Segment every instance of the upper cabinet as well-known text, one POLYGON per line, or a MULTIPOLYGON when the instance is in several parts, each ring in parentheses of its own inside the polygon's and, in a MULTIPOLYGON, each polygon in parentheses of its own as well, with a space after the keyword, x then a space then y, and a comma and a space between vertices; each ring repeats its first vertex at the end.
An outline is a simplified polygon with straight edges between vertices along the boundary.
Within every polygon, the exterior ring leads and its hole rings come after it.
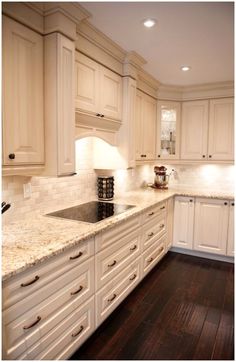
POLYGON ((184 102, 182 106, 182 122, 181 145, 181 159, 192 160, 222 160, 229 161, 233 160, 233 129, 234 125, 233 106, 233 98, 222 98, 224 99, 184 102))
POLYGON ((44 121, 43 117, 44 113, 43 92, 43 37, 37 33, 18 23, 7 17, 3 16, 3 167, 3 174, 5 174, 4 167, 9 171, 5 172, 14 174, 14 169, 18 169, 19 174, 21 168, 27 173, 33 164, 37 170, 37 165, 44 165, 44 121))
POLYGON ((136 101, 135 124, 135 146, 136 160, 146 161, 155 159, 156 137, 155 138, 156 130, 156 124, 157 102, 155 99, 141 91, 137 89, 136 101))
POLYGON ((78 111, 86 112, 90 113, 99 118, 109 118, 117 120, 121 120, 122 114, 122 77, 99 64, 82 54, 76 51, 75 63, 76 85, 75 104, 78 111))
POLYGON ((157 112, 157 158, 166 159, 179 159, 180 134, 180 103, 178 102, 158 101, 157 112))

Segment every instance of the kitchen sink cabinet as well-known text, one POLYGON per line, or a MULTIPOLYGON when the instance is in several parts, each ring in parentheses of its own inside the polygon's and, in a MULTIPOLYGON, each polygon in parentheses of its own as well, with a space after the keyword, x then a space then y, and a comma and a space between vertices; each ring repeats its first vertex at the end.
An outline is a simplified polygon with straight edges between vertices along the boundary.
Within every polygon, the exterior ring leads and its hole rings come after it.
POLYGON ((229 201, 225 200, 210 199, 200 198, 196 198, 195 210, 194 231, 194 249, 197 250, 217 254, 226 255, 227 239, 228 224, 229 212, 229 201))
POLYGON ((234 256, 234 201, 232 201, 230 202, 229 215, 228 234, 227 243, 227 255, 230 256, 234 256))
POLYGON ((206 160, 233 161, 233 140, 234 126, 233 103, 233 98, 224 98, 222 99, 215 99, 208 101, 207 100, 199 101, 183 102, 182 109, 182 121, 181 144, 181 159, 186 160, 206 160))
POLYGON ((2 50, 3 54, 3 174, 31 174, 34 168, 36 173, 42 170, 44 162, 44 116, 43 85, 43 37, 37 33, 17 22, 3 15, 3 46, 2 50))
POLYGON ((194 216, 194 197, 177 196, 175 197, 174 212, 174 222, 173 241, 173 245, 180 248, 193 249, 193 238, 194 216))
POLYGON ((156 99, 155 99, 141 91, 137 89, 136 100, 136 104, 135 127, 135 146, 136 160, 141 161, 149 161, 155 159, 156 139, 156 125, 157 103, 156 99))

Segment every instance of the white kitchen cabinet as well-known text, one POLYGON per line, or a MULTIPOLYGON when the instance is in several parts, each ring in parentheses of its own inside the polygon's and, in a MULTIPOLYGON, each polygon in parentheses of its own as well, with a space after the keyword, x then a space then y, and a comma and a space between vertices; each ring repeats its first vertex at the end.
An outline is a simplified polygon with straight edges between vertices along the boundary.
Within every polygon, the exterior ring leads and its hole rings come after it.
POLYGON ((75 96, 75 106, 78 111, 89 113, 98 118, 97 122, 102 118, 109 118, 117 120, 121 120, 122 116, 122 78, 117 74, 104 67, 86 56, 76 51, 75 62, 76 83, 75 85, 76 89, 75 96))
POLYGON ((160 238, 154 241, 150 247, 143 252, 142 257, 142 277, 146 275, 162 258, 165 255, 166 251, 165 247, 166 239, 166 234, 160 238))
POLYGON ((229 201, 225 200, 210 199, 204 198, 196 198, 195 210, 194 227, 194 249, 200 251, 224 255, 226 255, 227 237, 228 224, 229 210, 229 201))
POLYGON ((210 112, 209 123, 208 154, 208 158, 214 160, 234 160, 234 102, 233 98, 227 98, 225 99, 220 99, 210 100, 210 112))
POLYGON ((156 151, 158 159, 179 159, 180 137, 180 110, 181 106, 179 102, 159 101, 157 103, 157 151, 156 151))
POLYGON ((188 160, 214 160, 233 161, 233 149, 234 120, 233 109, 234 105, 233 98, 224 98, 222 99, 218 99, 199 101, 183 102, 182 109, 182 121, 181 144, 181 159, 188 160))
POLYGON ((192 160, 202 160, 207 159, 208 143, 208 100, 200 101, 183 102, 182 107, 182 121, 181 144, 181 159, 192 160))
POLYGON ((192 197, 177 196, 175 199, 174 210, 174 222, 173 241, 173 245, 180 248, 193 249, 193 237, 194 215, 194 198, 192 197))
POLYGON ((229 215, 228 232, 227 249, 227 255, 230 256, 234 256, 234 201, 232 201, 230 202, 229 215))
POLYGON ((45 53, 45 134, 46 156, 46 165, 45 174, 55 176, 69 175, 75 173, 75 123, 74 100, 74 42, 59 33, 53 33, 46 36, 44 45, 45 53))
POLYGON ((173 242, 173 229, 174 211, 174 198, 172 197, 168 199, 167 204, 167 235, 166 244, 166 248, 167 252, 171 247, 173 242))
POLYGON ((155 99, 137 89, 136 105, 135 126, 135 146, 136 160, 146 161, 155 159, 155 154, 156 144, 155 146, 156 138, 156 116, 157 102, 155 99))
POLYGON ((44 164, 44 113, 43 90, 43 37, 37 33, 7 17, 3 15, 3 46, 2 50, 3 54, 3 165, 12 168, 21 166, 25 166, 27 174, 27 166, 44 164))

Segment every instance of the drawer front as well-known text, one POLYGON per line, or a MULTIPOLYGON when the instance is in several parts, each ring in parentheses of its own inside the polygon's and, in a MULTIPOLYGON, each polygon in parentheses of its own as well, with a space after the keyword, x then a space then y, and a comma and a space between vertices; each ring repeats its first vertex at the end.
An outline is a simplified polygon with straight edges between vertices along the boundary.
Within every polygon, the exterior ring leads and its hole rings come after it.
POLYGON ((98 292, 96 294, 95 305, 96 303, 96 327, 101 324, 102 321, 107 318, 107 317, 125 298, 133 289, 139 282, 140 278, 141 266, 141 259, 139 258, 130 264, 130 266, 125 269, 116 277, 98 292))
POLYGON ((133 233, 122 239, 114 245, 111 246, 102 251, 95 256, 95 269, 96 287, 96 291, 103 286, 111 280, 135 259, 141 252, 141 239, 140 230, 133 233))
POLYGON ((155 240, 159 239, 162 235, 166 233, 167 229, 166 215, 167 214, 163 213, 157 217, 156 218, 156 219, 149 222, 144 225, 142 235, 142 250, 145 250, 155 242, 155 240))
POLYGON ((167 201, 159 203, 157 206, 152 207, 147 210, 143 212, 143 220, 142 218, 143 223, 145 223, 149 221, 154 219, 161 214, 166 212, 166 207, 167 209, 166 202, 167 201))
POLYGON ((159 239, 143 253, 142 258, 142 276, 144 276, 160 261, 165 254, 165 250, 166 234, 159 239))
POLYGON ((141 216, 139 215, 127 220, 118 225, 117 225, 112 228, 97 235, 96 234, 95 241, 95 251, 96 253, 108 246, 113 244, 124 237, 128 234, 136 230, 141 224, 141 216))
POLYGON ((81 306, 72 313, 59 324, 58 324, 56 328, 49 332, 41 341, 41 353, 34 358, 37 360, 63 360, 69 358, 71 354, 73 354, 86 339, 91 335, 95 328, 94 303, 94 296, 81 306))
POLYGON ((61 287, 54 291, 54 281, 50 287, 54 292, 51 296, 29 310, 27 301, 23 300, 10 308, 3 312, 4 331, 6 339, 6 349, 8 354, 16 356, 20 354, 26 343, 28 349, 34 344, 58 323, 63 316, 61 313, 62 306, 66 305, 68 314, 76 307, 82 303, 94 293, 94 262, 92 258, 80 266, 75 268, 64 276, 63 285, 60 277, 57 281, 61 287), (23 314, 19 313, 24 309, 28 310, 23 314))
MULTIPOLYGON (((21 273, 18 275, 3 283, 3 309, 7 308, 30 295, 61 275, 65 274, 69 270, 79 265, 90 257, 94 255, 94 239, 89 239, 78 244, 78 245, 59 255, 51 258, 38 266, 33 267, 26 271, 21 273)), ((39 295, 39 299, 35 300, 35 304, 39 303, 41 299, 39 295)), ((45 299, 45 294, 41 296, 45 299)))

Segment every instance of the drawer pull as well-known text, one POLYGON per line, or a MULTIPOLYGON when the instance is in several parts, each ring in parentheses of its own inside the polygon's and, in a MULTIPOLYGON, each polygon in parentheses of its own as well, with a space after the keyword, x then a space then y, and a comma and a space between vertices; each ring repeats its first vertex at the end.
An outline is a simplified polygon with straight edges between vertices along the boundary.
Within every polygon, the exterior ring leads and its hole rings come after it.
POLYGON ((113 267, 117 262, 115 259, 112 264, 108 264, 108 267, 113 267))
POLYGON ((154 232, 152 232, 148 234, 148 237, 152 237, 154 234, 154 232))
POLYGON ((30 285, 34 283, 38 280, 40 279, 38 278, 40 278, 37 274, 34 279, 29 282, 25 283, 23 283, 22 282, 21 287, 25 287, 30 285))
POLYGON ((31 325, 27 326, 24 326, 23 329, 26 330, 30 329, 31 328, 37 324, 37 322, 38 324, 41 319, 41 318, 42 317, 38 316, 35 322, 34 321, 31 325))
POLYGON ((150 216, 154 215, 154 212, 151 212, 147 215, 150 216))
POLYGON ((129 251, 134 251, 137 247, 137 245, 135 245, 129 249, 131 250, 129 251))
POLYGON ((83 286, 80 285, 79 289, 77 291, 73 292, 71 292, 71 295, 75 295, 79 293, 81 290, 82 292, 83 286))
POLYGON ((164 227, 165 225, 164 224, 160 224, 159 228, 160 226, 160 229, 164 227))
POLYGON ((151 257, 148 261, 147 259, 147 263, 151 263, 154 259, 151 257))
POLYGON ((131 281, 135 279, 137 276, 135 273, 129 280, 131 281))
POLYGON ((81 325, 79 330, 77 331, 79 332, 73 333, 72 332, 72 337, 76 337, 77 336, 83 331, 84 327, 85 326, 81 325))
POLYGON ((118 296, 114 293, 112 297, 109 299, 108 298, 108 302, 110 302, 114 300, 114 299, 118 296))
POLYGON ((163 206, 159 209, 161 210, 165 209, 165 206, 163 206))
POLYGON ((82 256, 83 254, 83 252, 79 252, 78 255, 71 257, 68 259, 72 260, 76 259, 82 256))
POLYGON ((161 253, 164 249, 164 247, 162 247, 159 249, 159 253, 161 253))

